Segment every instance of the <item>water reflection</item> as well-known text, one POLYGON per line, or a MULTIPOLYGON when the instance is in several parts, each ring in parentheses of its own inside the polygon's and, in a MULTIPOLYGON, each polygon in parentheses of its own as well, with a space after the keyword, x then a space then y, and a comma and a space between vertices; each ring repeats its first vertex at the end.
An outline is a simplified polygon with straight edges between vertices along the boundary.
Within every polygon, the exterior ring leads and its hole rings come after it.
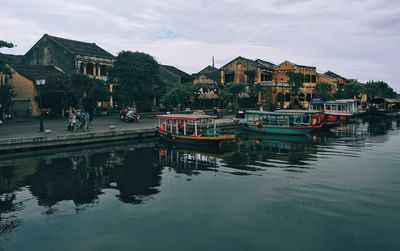
POLYGON ((110 188, 119 190, 118 197, 121 201, 134 204, 143 202, 147 197, 159 192, 157 188, 160 184, 161 176, 161 169, 154 165, 154 159, 158 156, 153 147, 139 148, 133 148, 129 144, 120 147, 104 148, 100 150, 64 153, 7 160, 0 161, 1 172, 0 177, 1 209, 2 213, 14 210, 17 204, 16 197, 13 193, 20 188, 27 188, 32 195, 36 198, 38 205, 50 208, 62 201, 73 201, 76 206, 93 203, 96 201, 104 188, 110 188))
POLYGON ((138 204, 144 203, 159 193, 163 170, 168 170, 189 176, 195 176, 205 172, 215 172, 233 175, 268 175, 268 170, 279 170, 298 173, 310 172, 318 167, 314 164, 318 159, 325 158, 357 157, 367 143, 383 143, 388 140, 392 132, 396 132, 400 126, 400 119, 377 120, 361 119, 351 124, 343 125, 308 136, 284 136, 253 134, 240 134, 241 143, 226 149, 163 145, 136 145, 126 144, 101 147, 92 147, 88 149, 75 149, 67 151, 4 156, 0 156, 0 234, 10 232, 22 222, 16 213, 23 209, 29 199, 35 201, 44 214, 55 214, 59 203, 65 201, 73 202, 76 210, 82 210, 82 206, 89 205, 95 206, 101 195, 108 192, 104 189, 111 189, 117 192, 113 196, 123 203, 138 204))

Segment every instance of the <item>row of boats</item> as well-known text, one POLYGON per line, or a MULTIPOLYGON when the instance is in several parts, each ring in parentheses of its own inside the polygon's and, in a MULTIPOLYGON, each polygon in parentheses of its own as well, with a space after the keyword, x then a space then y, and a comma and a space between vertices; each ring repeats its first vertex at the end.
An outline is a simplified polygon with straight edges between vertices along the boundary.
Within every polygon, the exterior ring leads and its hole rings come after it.
MULTIPOLYGON (((363 109, 356 100, 351 99, 331 101, 315 100, 310 103, 310 110, 277 110, 273 112, 254 110, 246 110, 241 118, 235 118, 234 120, 238 125, 240 130, 255 133, 260 133, 284 135, 305 135, 324 127, 328 127, 349 121, 353 117, 360 116, 366 114, 366 109, 363 109)), ((237 135, 233 134, 225 134, 221 133, 221 129, 217 128, 216 117, 200 114, 167 114, 165 115, 158 115, 158 125, 157 130, 159 135, 164 139, 170 142, 200 145, 217 145, 221 146, 225 143, 233 142, 237 140, 237 135)))

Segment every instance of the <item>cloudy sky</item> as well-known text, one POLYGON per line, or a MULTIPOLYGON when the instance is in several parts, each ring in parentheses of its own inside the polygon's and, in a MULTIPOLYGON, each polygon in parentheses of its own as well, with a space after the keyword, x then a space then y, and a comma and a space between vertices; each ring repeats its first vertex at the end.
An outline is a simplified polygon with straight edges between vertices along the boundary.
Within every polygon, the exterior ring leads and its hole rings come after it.
POLYGON ((122 50, 142 51, 153 55, 160 63, 173 65, 189 73, 197 72, 211 63, 212 55, 218 68, 239 55, 252 59, 258 58, 278 64, 286 60, 299 64, 316 66, 319 72, 331 70, 347 78, 356 78, 361 81, 380 80, 388 82, 396 91, 400 92, 399 60, 400 56, 400 0, 263 0, 201 0, 129 0, 78 0, 1 0, 0 19, 0 39, 15 43, 18 47, 11 49, 1 49, 2 53, 25 54, 43 34, 96 43, 115 55, 122 50))

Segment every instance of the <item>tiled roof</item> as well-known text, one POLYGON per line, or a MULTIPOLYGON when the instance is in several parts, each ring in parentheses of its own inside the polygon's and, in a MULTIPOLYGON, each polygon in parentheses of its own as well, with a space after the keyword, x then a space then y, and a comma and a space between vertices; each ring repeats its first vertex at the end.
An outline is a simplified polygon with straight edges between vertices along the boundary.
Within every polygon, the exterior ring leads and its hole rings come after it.
POLYGON ((279 65, 286 63, 290 64, 294 66, 305 68, 311 68, 316 69, 316 67, 314 66, 309 66, 296 64, 291 62, 287 60, 284 61, 284 62, 279 65))
POLYGON ((220 83, 220 77, 221 79, 220 71, 218 70, 216 70, 212 72, 199 73, 201 72, 194 74, 191 75, 195 78, 197 78, 203 75, 203 76, 207 77, 207 78, 212 80, 217 83, 220 83))
POLYGON ((193 77, 187 73, 173 66, 167 65, 160 65, 160 69, 163 70, 164 70, 176 76, 183 78, 192 79, 193 77))
POLYGON ((100 57, 113 59, 115 57, 114 56, 94 43, 90 43, 79 41, 62 38, 48 35, 46 34, 47 37, 59 44, 71 52, 78 55, 100 57))
POLYGON ((51 76, 53 76, 59 74, 63 74, 63 72, 58 68, 54 66, 45 66, 27 65, 15 64, 11 66, 13 67, 12 68, 19 73, 29 79, 33 81, 40 80, 45 80, 51 76))
POLYGON ((347 79, 331 71, 328 71, 324 73, 326 75, 333 78, 339 78, 344 80, 347 81, 347 79))
POLYGON ((276 65, 270 62, 259 59, 254 60, 260 65, 268 68, 272 68, 272 67, 276 66, 276 65))
POLYGON ((23 55, 19 55, 5 54, 0 53, 0 57, 5 63, 10 64, 14 64, 21 63, 23 58, 23 55))
POLYGON ((211 73, 215 71, 219 71, 218 70, 217 68, 210 65, 209 65, 202 70, 198 72, 198 74, 207 73, 211 73))
POLYGON ((239 56, 234 59, 230 61, 220 68, 221 69, 225 68, 226 66, 237 60, 242 60, 246 61, 250 63, 257 64, 256 62, 250 59, 242 57, 243 56, 239 56))

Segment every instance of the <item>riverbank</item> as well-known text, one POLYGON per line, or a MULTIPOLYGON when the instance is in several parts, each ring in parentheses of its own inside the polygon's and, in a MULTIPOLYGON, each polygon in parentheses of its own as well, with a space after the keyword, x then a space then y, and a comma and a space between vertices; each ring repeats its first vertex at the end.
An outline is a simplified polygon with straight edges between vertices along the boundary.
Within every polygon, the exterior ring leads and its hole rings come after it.
MULTIPOLYGON (((35 119, 5 124, 0 125, 0 153, 5 152, 29 151, 34 150, 59 147, 99 143, 116 141, 131 140, 146 141, 157 140, 155 127, 158 121, 152 116, 143 118, 139 123, 130 123, 120 122, 117 115, 110 115, 112 116, 99 117, 94 120, 91 131, 73 132, 66 131, 66 121, 59 119, 49 119, 45 120, 45 130, 48 132, 39 132, 39 120, 35 119)), ((219 119, 217 121, 218 126, 222 128, 231 128, 235 125, 230 117, 219 119)))

